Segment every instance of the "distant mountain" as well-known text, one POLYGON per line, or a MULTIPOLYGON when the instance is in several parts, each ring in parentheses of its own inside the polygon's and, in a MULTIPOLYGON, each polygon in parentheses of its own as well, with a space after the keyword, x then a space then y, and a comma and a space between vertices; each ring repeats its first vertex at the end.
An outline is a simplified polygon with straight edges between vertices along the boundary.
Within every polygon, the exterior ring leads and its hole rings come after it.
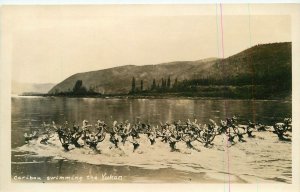
POLYGON ((224 81, 249 81, 249 80, 262 82, 269 79, 273 84, 278 82, 273 81, 274 77, 279 81, 288 81, 291 76, 291 42, 285 42, 283 43, 276 43, 257 45, 227 58, 223 59, 212 58, 208 59, 193 61, 180 61, 151 65, 138 66, 130 65, 95 71, 75 74, 53 87, 49 92, 50 93, 66 92, 71 90, 77 80, 82 80, 84 85, 87 89, 91 88, 100 93, 128 93, 131 88, 131 83, 132 77, 135 77, 137 88, 139 85, 139 81, 143 80, 145 90, 150 87, 154 78, 159 83, 161 79, 171 77, 171 85, 177 77, 178 81, 204 78, 217 79, 224 81))
POLYGON ((49 83, 40 84, 34 83, 21 83, 14 81, 12 83, 12 94, 21 95, 19 94, 28 93, 45 93, 49 92, 49 90, 55 86, 55 84, 49 83))

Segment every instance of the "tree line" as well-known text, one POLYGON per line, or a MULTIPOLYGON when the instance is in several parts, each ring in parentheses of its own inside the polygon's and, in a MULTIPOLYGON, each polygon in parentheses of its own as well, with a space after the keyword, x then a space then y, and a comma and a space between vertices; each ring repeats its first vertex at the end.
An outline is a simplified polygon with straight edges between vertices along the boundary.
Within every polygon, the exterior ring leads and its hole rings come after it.
POLYGON ((131 85, 131 89, 129 93, 130 94, 146 93, 157 92, 171 92, 175 90, 178 84, 178 80, 176 77, 173 83, 172 84, 171 79, 169 75, 167 78, 153 79, 151 85, 146 88, 145 88, 143 79, 138 81, 137 81, 135 77, 132 78, 131 85))
MULTIPOLYGON (((143 79, 138 80, 134 77, 132 77, 131 84, 131 89, 128 94, 131 95, 151 95, 171 93, 178 95, 204 97, 217 97, 240 98, 267 98, 278 95, 281 97, 290 93, 292 88, 292 72, 289 70, 282 70, 279 72, 270 74, 250 75, 233 76, 216 79, 212 77, 204 77, 189 79, 190 80, 184 79, 179 81, 178 78, 173 79, 169 76, 160 78, 154 78, 151 83, 146 85, 143 79)), ((48 95, 77 97, 88 96, 101 96, 102 94, 95 91, 93 87, 87 89, 83 84, 82 80, 77 80, 72 89, 62 92, 55 90, 53 94, 48 94, 48 95)))
POLYGON ((215 78, 211 77, 204 77, 189 79, 184 79, 180 81, 176 78, 172 81, 170 77, 164 78, 153 79, 151 85, 146 88, 145 89, 144 80, 138 80, 134 77, 132 77, 130 94, 136 94, 134 95, 144 94, 148 95, 154 93, 173 93, 180 94, 188 96, 219 97, 238 98, 264 98, 275 97, 279 95, 279 97, 290 94, 292 87, 292 72, 289 70, 283 70, 277 73, 267 74, 259 74, 251 75, 253 74, 245 75, 235 76, 215 78))

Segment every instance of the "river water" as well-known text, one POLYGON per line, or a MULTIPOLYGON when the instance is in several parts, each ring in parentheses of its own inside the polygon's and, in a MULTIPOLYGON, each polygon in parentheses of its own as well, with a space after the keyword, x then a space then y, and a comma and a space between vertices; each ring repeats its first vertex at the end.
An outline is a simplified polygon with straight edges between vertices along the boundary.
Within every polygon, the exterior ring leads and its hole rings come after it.
POLYGON ((149 183, 222 183, 226 182, 243 183, 262 183, 277 182, 292 183, 292 165, 291 142, 281 142, 272 132, 256 132, 257 138, 246 138, 247 143, 239 143, 228 148, 225 136, 216 136, 214 148, 206 148, 200 143, 193 143, 201 152, 188 149, 182 141, 176 145, 180 152, 170 152, 170 147, 158 140, 155 145, 151 146, 145 135, 140 138, 140 149, 133 154, 131 143, 127 143, 119 149, 111 149, 107 136, 104 141, 97 146, 101 153, 96 155, 90 148, 74 149, 68 152, 64 152, 56 136, 50 139, 49 145, 41 145, 38 139, 25 144, 23 136, 25 132, 41 129, 41 122, 49 123, 53 121, 61 125, 66 119, 71 123, 75 122, 79 124, 85 119, 94 124, 99 119, 103 120, 110 126, 114 120, 121 121, 127 120, 132 123, 143 122, 157 125, 161 122, 171 122, 179 120, 183 121, 196 119, 202 123, 208 123, 211 118, 219 124, 220 120, 236 115, 240 124, 246 124, 247 120, 269 125, 280 122, 286 117, 291 117, 292 105, 290 101, 211 100, 197 99, 145 99, 81 98, 32 97, 12 97, 12 121, 11 134, 12 140, 11 144, 12 152, 12 181, 17 182, 90 182, 94 183, 113 182, 132 183, 136 182, 149 183))

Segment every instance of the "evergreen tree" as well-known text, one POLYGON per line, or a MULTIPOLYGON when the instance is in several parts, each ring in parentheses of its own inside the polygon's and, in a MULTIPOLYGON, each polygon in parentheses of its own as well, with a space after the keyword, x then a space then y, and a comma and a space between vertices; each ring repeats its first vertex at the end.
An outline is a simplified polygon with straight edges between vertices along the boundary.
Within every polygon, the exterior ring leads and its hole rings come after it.
POLYGON ((85 94, 87 93, 87 89, 83 86, 82 80, 77 80, 73 88, 73 94, 78 94, 76 95, 80 94, 78 95, 85 94))
POLYGON ((170 77, 169 75, 167 82, 167 88, 169 89, 171 86, 171 82, 170 77))
POLYGON ((154 78, 153 80, 153 84, 152 82, 151 90, 155 90, 156 88, 156 82, 154 78))
POLYGON ((77 80, 73 88, 73 92, 79 92, 82 86, 82 80, 77 80))
POLYGON ((132 87, 131 92, 134 93, 135 91, 135 87, 136 89, 135 85, 136 87, 135 82, 135 77, 133 77, 132 80, 132 87))

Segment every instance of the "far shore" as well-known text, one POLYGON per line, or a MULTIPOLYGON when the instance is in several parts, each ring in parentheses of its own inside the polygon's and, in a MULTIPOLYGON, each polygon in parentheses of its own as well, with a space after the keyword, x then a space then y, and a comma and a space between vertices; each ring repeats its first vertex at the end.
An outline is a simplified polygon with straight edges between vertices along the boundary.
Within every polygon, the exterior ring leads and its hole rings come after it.
POLYGON ((181 99, 202 100, 268 100, 273 101, 271 100, 280 101, 292 101, 292 97, 279 98, 273 97, 275 98, 242 98, 222 97, 210 97, 189 95, 179 94, 161 94, 149 95, 129 94, 107 94, 87 95, 63 95, 45 94, 40 93, 36 94, 29 94, 13 95, 11 96, 22 97, 52 97, 73 98, 92 98, 113 99, 181 99))

